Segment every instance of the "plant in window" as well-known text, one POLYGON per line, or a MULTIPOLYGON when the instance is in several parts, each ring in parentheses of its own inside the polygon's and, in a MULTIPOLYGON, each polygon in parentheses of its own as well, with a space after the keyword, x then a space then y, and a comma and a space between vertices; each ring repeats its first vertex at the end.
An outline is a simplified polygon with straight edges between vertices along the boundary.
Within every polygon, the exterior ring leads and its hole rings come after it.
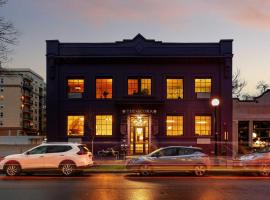
POLYGON ((106 97, 110 94, 109 93, 108 91, 104 91, 103 93, 103 97, 106 98, 108 98, 106 97))
POLYGON ((149 95, 149 90, 147 89, 143 89, 141 92, 142 95, 149 95))
POLYGON ((69 134, 72 135, 76 135, 79 131, 78 127, 79 125, 79 119, 77 119, 73 121, 69 130, 69 134))

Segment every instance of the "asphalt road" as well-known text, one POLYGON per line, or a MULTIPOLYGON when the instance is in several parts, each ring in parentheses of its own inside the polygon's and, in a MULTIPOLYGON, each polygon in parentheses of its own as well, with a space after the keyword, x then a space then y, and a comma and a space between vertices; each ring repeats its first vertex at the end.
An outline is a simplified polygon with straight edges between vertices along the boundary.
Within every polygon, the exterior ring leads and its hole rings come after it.
POLYGON ((79 177, 43 176, 29 176, 13 177, 0 176, 0 199, 5 200, 88 200, 92 199, 97 200, 124 200, 165 199, 175 200, 179 199, 186 200, 192 199, 209 200, 248 200, 252 199, 261 200, 265 200, 270 199, 270 177, 238 176, 217 176, 197 177, 178 175, 180 176, 170 175, 162 175, 147 177, 142 177, 134 175, 122 174, 116 174, 104 173, 102 174, 95 174, 79 177))

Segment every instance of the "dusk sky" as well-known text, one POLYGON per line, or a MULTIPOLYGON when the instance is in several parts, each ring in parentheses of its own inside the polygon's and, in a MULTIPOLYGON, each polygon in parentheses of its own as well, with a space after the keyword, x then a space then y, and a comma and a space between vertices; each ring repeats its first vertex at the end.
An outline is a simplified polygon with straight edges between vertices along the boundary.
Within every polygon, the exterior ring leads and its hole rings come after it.
POLYGON ((63 42, 112 42, 124 39, 131 39, 139 33, 149 39, 160 40, 164 42, 217 42, 221 39, 234 39, 234 70, 239 67, 242 76, 248 83, 245 91, 255 95, 255 86, 258 81, 263 80, 270 84, 270 0, 156 0, 9 0, 7 5, 0 9, 0 15, 12 22, 20 32, 19 43, 14 49, 12 56, 12 61, 7 64, 8 67, 29 67, 46 78, 45 40, 57 39, 63 42))

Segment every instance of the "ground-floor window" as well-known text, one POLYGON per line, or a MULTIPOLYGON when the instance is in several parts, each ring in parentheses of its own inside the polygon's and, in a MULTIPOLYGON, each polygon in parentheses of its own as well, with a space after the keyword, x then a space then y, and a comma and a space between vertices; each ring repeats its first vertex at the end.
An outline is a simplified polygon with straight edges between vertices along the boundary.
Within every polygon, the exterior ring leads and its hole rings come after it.
POLYGON ((84 116, 78 115, 69 115, 67 118, 67 135, 70 136, 83 136, 84 132, 84 116))
POLYGON ((270 141, 270 121, 254 121, 253 124, 253 131, 252 136, 253 140, 252 142, 252 146, 256 148, 259 147, 263 147, 268 145, 270 141))
POLYGON ((167 136, 179 136, 183 135, 183 116, 173 116, 167 115, 166 120, 166 124, 167 136))
POLYGON ((111 136, 112 134, 112 115, 96 115, 96 135, 99 136, 111 136))
POLYGON ((211 116, 195 116, 195 134, 201 136, 210 136, 211 134, 211 116))

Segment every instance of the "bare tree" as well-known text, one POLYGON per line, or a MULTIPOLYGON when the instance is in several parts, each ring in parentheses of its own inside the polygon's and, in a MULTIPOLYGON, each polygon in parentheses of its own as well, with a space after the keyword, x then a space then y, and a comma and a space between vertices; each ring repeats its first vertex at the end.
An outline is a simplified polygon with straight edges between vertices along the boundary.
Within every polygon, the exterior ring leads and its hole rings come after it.
MULTIPOLYGON (((17 44, 17 37, 18 33, 16 29, 12 23, 8 21, 5 20, 4 17, 0 17, 0 63, 2 62, 6 62, 8 59, 8 54, 11 51, 10 46, 17 44)), ((0 7, 7 3, 7 0, 0 0, 0 7)))
POLYGON ((260 94, 262 94, 270 87, 269 84, 268 84, 264 81, 259 81, 256 86, 256 89, 259 90, 260 94))
POLYGON ((233 72, 232 81, 232 91, 233 97, 237 97, 237 98, 241 96, 241 93, 243 89, 246 85, 246 81, 243 79, 241 79, 240 75, 240 71, 238 68, 235 72, 234 74, 233 72))
POLYGON ((254 97, 247 93, 245 93, 241 95, 241 100, 245 100, 246 101, 255 99, 254 98, 254 97))

